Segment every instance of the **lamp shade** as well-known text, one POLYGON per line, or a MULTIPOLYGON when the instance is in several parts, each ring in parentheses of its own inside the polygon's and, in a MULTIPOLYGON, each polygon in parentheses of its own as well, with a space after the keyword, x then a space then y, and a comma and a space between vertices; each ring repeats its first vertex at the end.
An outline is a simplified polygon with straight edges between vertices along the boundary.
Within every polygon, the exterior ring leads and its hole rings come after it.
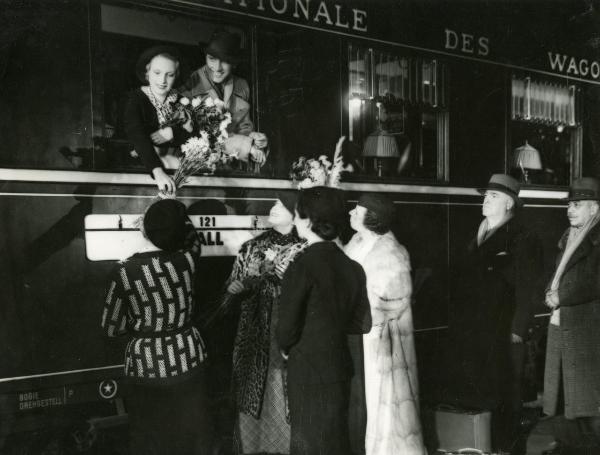
POLYGON ((539 151, 530 145, 526 140, 525 145, 516 148, 514 151, 513 167, 518 168, 533 169, 538 170, 542 169, 541 157, 539 151))
POLYGON ((363 156, 367 157, 388 158, 396 158, 400 156, 399 150, 395 136, 390 134, 385 131, 380 130, 373 133, 368 136, 365 141, 363 151, 363 156))

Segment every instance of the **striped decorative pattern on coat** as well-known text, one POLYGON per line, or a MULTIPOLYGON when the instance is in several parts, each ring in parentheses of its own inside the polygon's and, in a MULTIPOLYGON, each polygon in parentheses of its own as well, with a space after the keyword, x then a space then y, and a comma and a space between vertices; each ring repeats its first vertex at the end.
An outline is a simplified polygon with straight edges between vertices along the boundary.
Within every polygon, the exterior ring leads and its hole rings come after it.
POLYGON ((144 381, 167 380, 186 375, 202 363, 206 355, 204 343, 198 330, 191 325, 192 312, 194 304, 193 279, 199 256, 199 245, 193 243, 190 249, 173 252, 159 251, 136 254, 123 263, 117 264, 113 270, 105 301, 102 324, 108 335, 113 337, 127 333, 133 337, 127 346, 125 354, 125 373, 128 377, 144 381))

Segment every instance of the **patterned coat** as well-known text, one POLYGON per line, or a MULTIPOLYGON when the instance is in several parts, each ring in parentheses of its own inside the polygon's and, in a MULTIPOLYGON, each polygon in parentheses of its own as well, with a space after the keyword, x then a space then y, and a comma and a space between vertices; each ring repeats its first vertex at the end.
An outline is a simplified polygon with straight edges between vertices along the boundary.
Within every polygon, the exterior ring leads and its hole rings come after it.
POLYGON ((125 375, 132 383, 152 385, 165 385, 185 381, 198 372, 206 356, 204 343, 199 332, 192 324, 192 315, 195 302, 193 292, 195 275, 200 257, 200 241, 189 218, 186 223, 188 231, 185 246, 182 250, 171 252, 161 250, 135 254, 125 261, 114 266, 107 292, 101 324, 109 337, 128 334, 131 339, 125 351, 125 375))
MULTIPOLYGON (((364 350, 365 389, 367 408, 367 428, 365 444, 367 455, 390 455, 394 454, 419 455, 426 454, 422 436, 421 425, 419 416, 417 366, 413 333, 412 311, 410 306, 412 289, 409 255, 405 248, 398 243, 392 232, 388 232, 380 237, 365 256, 357 259, 365 271, 367 282, 367 288, 373 324, 371 331, 363 337, 364 350)), ((358 232, 345 247, 345 251, 352 257, 352 251, 361 241, 361 236, 358 232)))
POLYGON ((278 254, 284 254, 292 247, 297 247, 303 243, 294 230, 287 235, 281 234, 274 229, 270 229, 242 245, 235 262, 228 283, 237 280, 244 282, 248 290, 240 295, 241 310, 233 353, 233 375, 237 406, 239 411, 257 418, 261 415, 269 364, 283 369, 283 361, 276 348, 277 356, 272 358, 272 345, 276 344, 271 319, 273 312, 273 306, 279 305, 279 298, 281 291, 281 281, 275 273, 274 264, 264 256, 268 250, 278 254))
MULTIPOLYGON (((544 413, 551 415, 557 414, 561 370, 564 394, 565 418, 600 416, 600 223, 593 227, 569 260, 559 283, 560 326, 549 325, 544 388, 544 413)), ((566 246, 568 230, 559 242, 558 264, 566 246)))

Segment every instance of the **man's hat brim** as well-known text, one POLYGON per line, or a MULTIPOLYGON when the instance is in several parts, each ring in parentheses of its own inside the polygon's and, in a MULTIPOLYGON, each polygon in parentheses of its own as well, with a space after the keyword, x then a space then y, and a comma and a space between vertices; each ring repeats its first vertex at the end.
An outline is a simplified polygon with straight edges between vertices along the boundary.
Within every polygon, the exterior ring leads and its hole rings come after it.
POLYGON ((523 202, 516 193, 509 188, 504 185, 493 182, 489 182, 486 188, 480 188, 476 191, 483 195, 488 190, 501 192, 511 197, 515 202, 516 206, 520 208, 523 206, 523 202))
POLYGON ((244 57, 242 53, 243 52, 237 53, 226 52, 212 45, 212 43, 208 43, 210 44, 204 47, 204 53, 212 56, 224 62, 232 64, 237 64, 243 61, 244 57))

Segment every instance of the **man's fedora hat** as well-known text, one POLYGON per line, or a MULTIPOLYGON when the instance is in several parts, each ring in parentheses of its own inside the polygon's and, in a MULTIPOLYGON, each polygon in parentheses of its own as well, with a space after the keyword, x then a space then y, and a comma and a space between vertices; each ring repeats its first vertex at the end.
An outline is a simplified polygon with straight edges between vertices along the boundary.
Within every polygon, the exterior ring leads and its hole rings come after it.
POLYGON ((490 179, 486 188, 481 188, 477 190, 483 195, 488 190, 498 191, 510 196, 514 200, 517 207, 521 207, 523 204, 520 198, 519 199, 520 183, 514 178, 505 174, 493 174, 490 179))
POLYGON ((209 42, 204 49, 204 52, 225 62, 233 64, 239 63, 242 59, 241 39, 241 35, 222 29, 218 29, 213 34, 209 42))
MULTIPOLYGON (((158 55, 165 55, 169 56, 179 64, 179 70, 181 69, 181 58, 179 52, 175 47, 166 45, 157 45, 149 48, 142 52, 142 53, 138 58, 136 65, 136 74, 138 78, 142 83, 147 84, 148 82, 146 76, 146 67, 153 58, 158 55)), ((178 75, 182 72, 178 70, 178 75)))
POLYGON ((595 200, 600 201, 600 182, 598 179, 590 177, 584 177, 574 181, 569 189, 569 193, 566 199, 568 201, 595 200))

